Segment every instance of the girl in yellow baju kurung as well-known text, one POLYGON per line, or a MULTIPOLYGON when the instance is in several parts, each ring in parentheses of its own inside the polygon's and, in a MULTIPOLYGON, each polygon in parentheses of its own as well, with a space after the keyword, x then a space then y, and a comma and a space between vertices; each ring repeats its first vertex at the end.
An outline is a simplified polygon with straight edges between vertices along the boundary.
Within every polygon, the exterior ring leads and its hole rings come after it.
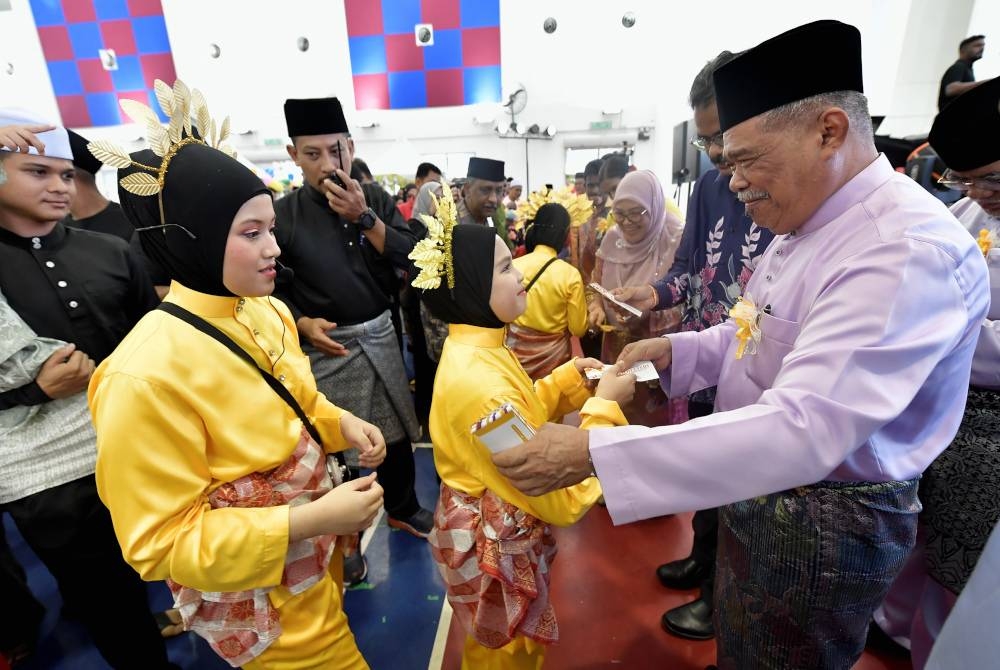
POLYGON ((555 368, 571 359, 571 336, 581 337, 587 330, 587 307, 583 282, 579 271, 567 262, 558 258, 558 252, 565 246, 570 227, 570 216, 564 206, 558 203, 547 203, 539 208, 533 221, 528 226, 525 237, 528 254, 513 261, 515 268, 523 275, 527 288, 527 307, 524 313, 509 325, 507 343, 531 379, 536 380, 549 375, 555 368))
POLYGON ((125 180, 120 193, 124 210, 141 232, 143 247, 174 278, 166 301, 171 307, 148 313, 95 372, 88 391, 97 437, 97 487, 109 510, 125 559, 147 580, 168 579, 186 628, 204 636, 221 657, 235 667, 277 669, 366 668, 342 611, 341 549, 346 538, 369 525, 381 505, 381 490, 371 477, 333 487, 324 452, 359 446, 364 466, 376 466, 384 456, 384 442, 376 428, 331 404, 318 391, 289 309, 270 297, 276 274, 272 200, 255 174, 225 154, 196 141, 180 145, 167 162, 149 151, 140 152, 124 177, 150 169, 160 172, 162 201, 128 192, 125 180), (262 376, 265 370, 290 392, 308 425, 262 376), (214 327, 252 358, 252 364, 200 329, 214 327), (179 309, 204 322, 198 327, 169 311, 179 309))
POLYGON ((601 364, 592 359, 570 361, 533 384, 512 352, 504 344, 505 326, 525 310, 522 277, 512 265, 509 251, 495 240, 492 231, 481 226, 459 225, 451 229, 451 247, 457 250, 453 260, 454 285, 426 291, 423 297, 431 311, 451 324, 436 377, 430 420, 435 442, 435 464, 442 480, 441 495, 435 514, 435 528, 429 538, 456 616, 468 633, 461 667, 471 670, 537 669, 543 665, 545 645, 559 639, 555 616, 548 597, 549 565, 556 552, 550 525, 570 525, 580 518, 597 500, 602 492, 596 478, 543 496, 529 498, 518 491, 495 470, 487 448, 470 433, 471 425, 507 402, 535 427, 580 407, 584 427, 620 425, 626 423, 616 401, 630 396, 635 377, 607 375, 592 398, 581 371, 601 364))

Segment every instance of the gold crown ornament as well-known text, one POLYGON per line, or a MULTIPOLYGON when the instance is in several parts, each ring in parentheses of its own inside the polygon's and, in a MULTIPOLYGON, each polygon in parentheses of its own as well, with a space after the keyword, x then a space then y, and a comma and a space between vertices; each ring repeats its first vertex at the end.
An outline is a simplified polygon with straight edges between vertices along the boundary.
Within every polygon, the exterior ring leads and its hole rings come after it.
POLYGON ((413 287, 424 290, 438 289, 441 284, 441 278, 445 277, 449 289, 453 289, 455 284, 452 250, 452 230, 457 222, 457 209, 450 188, 442 188, 442 197, 430 194, 436 206, 436 216, 422 214, 420 218, 426 226, 428 231, 426 237, 418 242, 408 256, 421 271, 411 283, 413 287))
POLYGON ((577 228, 589 220, 593 213, 593 204, 585 194, 576 194, 569 186, 556 190, 543 189, 529 194, 527 201, 517 209, 519 228, 534 219, 539 208, 544 205, 553 202, 560 204, 566 209, 570 216, 571 227, 577 228))
POLYGON ((108 140, 91 141, 87 146, 91 153, 105 165, 121 169, 134 166, 145 171, 128 174, 120 180, 120 185, 128 192, 141 196, 159 195, 161 223, 163 219, 162 193, 171 160, 185 145, 200 144, 214 148, 234 158, 236 153, 231 146, 225 143, 230 133, 230 123, 228 115, 218 127, 216 121, 210 116, 206 100, 199 90, 190 88, 178 79, 172 88, 158 78, 154 83, 155 95, 160 106, 170 121, 164 127, 155 111, 146 105, 131 99, 120 100, 121 109, 136 123, 144 124, 150 148, 155 154, 163 159, 159 167, 150 166, 133 160, 123 148, 108 140))

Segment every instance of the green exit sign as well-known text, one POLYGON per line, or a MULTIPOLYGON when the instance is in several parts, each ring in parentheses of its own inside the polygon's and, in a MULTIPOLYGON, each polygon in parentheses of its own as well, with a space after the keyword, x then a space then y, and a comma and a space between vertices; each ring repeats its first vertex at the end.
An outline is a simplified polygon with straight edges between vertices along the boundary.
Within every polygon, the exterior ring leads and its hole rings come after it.
POLYGON ((590 130, 606 130, 612 128, 611 121, 607 120, 603 120, 601 121, 594 121, 590 123, 590 130))
POLYGON ((264 146, 284 146, 285 142, 283 138, 264 138, 264 146))

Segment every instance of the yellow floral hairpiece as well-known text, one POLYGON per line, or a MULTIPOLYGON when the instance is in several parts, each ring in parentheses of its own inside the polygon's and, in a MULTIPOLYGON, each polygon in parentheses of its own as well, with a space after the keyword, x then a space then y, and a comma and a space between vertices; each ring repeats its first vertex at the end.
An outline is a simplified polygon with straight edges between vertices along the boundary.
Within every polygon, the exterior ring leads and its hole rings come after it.
POLYGON ((997 246, 997 234, 989 229, 984 228, 979 231, 979 234, 977 240, 977 244, 985 257, 988 257, 991 250, 997 246))
POLYGON ((117 168, 126 168, 134 166, 146 171, 129 174, 121 179, 120 184, 126 191, 141 196, 161 195, 170 162, 180 149, 189 144, 201 144, 215 148, 235 158, 236 152, 225 142, 229 135, 230 122, 227 116, 219 128, 211 117, 204 97, 198 89, 191 90, 181 80, 177 80, 172 88, 158 78, 154 84, 157 100, 170 121, 165 128, 156 113, 146 105, 130 99, 121 100, 120 105, 125 113, 136 123, 144 124, 150 148, 155 154, 163 159, 159 167, 149 166, 132 160, 127 151, 109 140, 90 141, 88 148, 93 155, 106 165, 117 168), (197 128, 200 138, 192 133, 192 124, 197 128))
POLYGON ((593 204, 586 195, 574 193, 570 186, 557 190, 544 190, 533 192, 529 195, 526 203, 518 207, 517 212, 520 225, 534 219, 539 208, 544 205, 553 202, 559 203, 566 209, 570 216, 571 226, 575 228, 588 221, 593 213, 593 204))
POLYGON ((431 194, 436 206, 436 216, 422 214, 421 219, 427 227, 428 232, 426 237, 416 244, 408 256, 420 270, 419 274, 411 283, 414 288, 426 290, 440 288, 441 278, 445 277, 449 289, 453 289, 455 284, 452 250, 452 230, 457 222, 457 211, 450 187, 442 188, 442 197, 431 194))

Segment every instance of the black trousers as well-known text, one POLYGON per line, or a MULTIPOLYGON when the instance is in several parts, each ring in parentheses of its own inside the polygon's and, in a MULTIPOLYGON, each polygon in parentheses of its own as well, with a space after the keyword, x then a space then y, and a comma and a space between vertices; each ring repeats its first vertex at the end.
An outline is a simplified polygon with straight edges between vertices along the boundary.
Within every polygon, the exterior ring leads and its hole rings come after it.
MULTIPOLYGON (((700 584, 701 598, 711 605, 713 601, 713 596, 718 536, 718 507, 704 510, 700 510, 695 513, 692 520, 694 535, 691 558, 701 565, 708 567, 708 575, 700 584)), ((713 405, 689 400, 688 407, 689 418, 694 418, 711 415, 713 409, 713 405)))
POLYGON ((379 483, 384 489, 384 505, 387 515, 397 519, 407 519, 420 509, 414 486, 415 480, 415 465, 412 446, 408 438, 400 440, 386 445, 386 458, 377 469, 379 483))
POLYGON ((43 605, 35 598, 28 585, 26 573, 11 551, 6 539, 2 516, 0 514, 0 600, 3 604, 0 608, 0 652, 12 650, 23 644, 32 648, 36 645, 39 627, 44 617, 45 610, 43 605))
POLYGON ((79 615, 95 646, 110 666, 118 670, 145 670, 177 667, 168 663, 165 646, 149 608, 145 585, 138 575, 124 560, 112 527, 110 515, 98 497, 95 480, 91 475, 0 506, 0 511, 9 513, 25 540, 55 578, 67 609, 79 615))
POLYGON ((401 305, 409 338, 409 343, 414 369, 414 406, 416 415, 425 432, 423 436, 424 441, 429 441, 428 426, 434 381, 438 364, 431 359, 427 352, 427 344, 420 313, 420 300, 416 290, 408 286, 401 293, 401 305))

